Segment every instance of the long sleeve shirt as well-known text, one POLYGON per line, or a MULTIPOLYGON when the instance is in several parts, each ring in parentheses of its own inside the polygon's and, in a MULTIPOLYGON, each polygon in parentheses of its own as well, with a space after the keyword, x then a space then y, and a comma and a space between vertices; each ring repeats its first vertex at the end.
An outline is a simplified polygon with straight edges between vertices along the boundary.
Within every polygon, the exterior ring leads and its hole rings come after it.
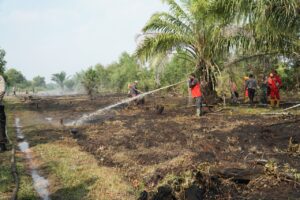
POLYGON ((255 79, 251 78, 250 79, 246 81, 246 87, 245 85, 246 89, 256 89, 257 87, 257 83, 255 79))

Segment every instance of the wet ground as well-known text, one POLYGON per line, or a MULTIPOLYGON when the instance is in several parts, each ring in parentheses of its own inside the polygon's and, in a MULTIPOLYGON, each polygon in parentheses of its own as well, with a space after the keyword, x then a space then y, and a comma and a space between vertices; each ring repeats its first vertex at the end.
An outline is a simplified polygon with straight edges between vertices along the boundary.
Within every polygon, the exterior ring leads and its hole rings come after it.
POLYGON ((34 120, 46 121, 57 127, 62 126, 59 130, 49 130, 47 135, 32 134, 31 137, 39 137, 38 142, 46 143, 50 140, 59 140, 62 136, 75 138, 81 150, 93 155, 98 160, 98 165, 118 169, 123 173, 126 180, 138 191, 137 196, 144 200, 149 199, 245 199, 300 199, 300 184, 299 180, 300 168, 300 127, 299 114, 283 115, 261 115, 260 113, 268 111, 264 108, 230 107, 222 111, 216 106, 210 109, 206 109, 207 114, 200 118, 194 116, 194 107, 186 107, 187 99, 174 96, 157 96, 147 97, 145 106, 137 106, 131 105, 108 112, 92 121, 92 123, 76 127, 63 127, 62 124, 69 123, 87 113, 117 102, 126 97, 117 95, 98 96, 93 102, 83 96, 55 97, 45 97, 15 105, 15 109, 22 107, 39 115, 39 119, 34 120), (157 105, 164 105, 164 111, 159 115, 155 109, 157 105))

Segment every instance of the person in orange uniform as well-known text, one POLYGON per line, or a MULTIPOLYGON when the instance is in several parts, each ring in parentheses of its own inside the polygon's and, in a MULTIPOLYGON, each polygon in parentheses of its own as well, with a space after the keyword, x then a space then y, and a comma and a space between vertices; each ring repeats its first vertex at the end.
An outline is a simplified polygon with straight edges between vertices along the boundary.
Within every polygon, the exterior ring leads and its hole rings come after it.
POLYGON ((276 107, 279 107, 280 103, 280 97, 279 90, 282 83, 280 77, 275 75, 276 74, 270 73, 270 75, 268 79, 268 83, 270 90, 270 101, 271 107, 274 107, 276 101, 276 107))
POLYGON ((198 79, 196 77, 194 73, 190 74, 188 82, 189 82, 189 87, 191 90, 192 97, 196 100, 196 108, 197 106, 196 114, 197 116, 201 116, 203 115, 202 108, 202 95, 200 83, 198 79))

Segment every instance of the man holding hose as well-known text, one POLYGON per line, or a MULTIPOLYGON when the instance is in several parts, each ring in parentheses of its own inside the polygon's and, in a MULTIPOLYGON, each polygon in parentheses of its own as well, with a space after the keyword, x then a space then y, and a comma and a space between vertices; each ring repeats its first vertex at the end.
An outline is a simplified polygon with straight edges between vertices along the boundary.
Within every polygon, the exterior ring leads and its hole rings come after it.
POLYGON ((192 97, 195 99, 196 103, 196 114, 197 116, 201 116, 203 115, 202 108, 202 95, 200 83, 198 79, 196 77, 194 73, 193 73, 191 74, 190 74, 188 82, 189 84, 189 89, 190 87, 192 97))
MULTIPOLYGON (((129 86, 129 93, 131 97, 135 97, 140 95, 141 94, 143 93, 139 90, 137 88, 138 81, 135 81, 134 83, 129 86)), ((136 105, 141 105, 141 104, 143 105, 145 101, 144 98, 145 97, 142 97, 135 100, 136 105)))

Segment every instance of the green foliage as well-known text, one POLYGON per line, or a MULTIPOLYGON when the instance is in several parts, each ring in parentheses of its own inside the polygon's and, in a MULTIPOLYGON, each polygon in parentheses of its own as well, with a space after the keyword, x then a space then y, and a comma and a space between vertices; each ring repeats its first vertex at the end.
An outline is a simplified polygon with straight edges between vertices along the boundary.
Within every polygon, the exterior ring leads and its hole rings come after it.
POLYGON ((297 54, 299 60, 299 31, 300 21, 299 12, 300 8, 299 1, 295 0, 285 0, 267 1, 261 0, 255 1, 233 0, 182 0, 181 4, 174 0, 165 0, 169 7, 169 11, 165 12, 155 13, 150 19, 144 27, 141 41, 136 51, 136 55, 143 61, 148 60, 152 57, 158 54, 179 54, 193 63, 200 72, 203 79, 206 79, 209 85, 208 90, 213 89, 220 71, 240 62, 250 59, 262 57, 272 54, 275 57, 283 56, 290 57, 297 54))
POLYGON ((128 88, 128 84, 134 82, 132 81, 139 80, 139 89, 143 90, 147 90, 154 87, 153 71, 146 68, 140 66, 134 56, 132 56, 127 53, 123 53, 120 57, 118 61, 109 65, 105 67, 99 64, 93 67, 91 67, 87 70, 77 74, 77 77, 81 82, 83 86, 89 95, 98 92, 103 92, 107 91, 111 92, 115 91, 120 92, 125 92, 128 88))
POLYGON ((112 64, 106 69, 109 71, 109 75, 111 83, 111 87, 121 91, 127 88, 128 81, 130 81, 139 80, 141 75, 142 75, 142 71, 140 67, 135 59, 127 53, 123 53, 120 57, 118 62, 112 64))
POLYGON ((298 63, 287 63, 279 62, 276 69, 279 74, 280 74, 283 84, 282 88, 289 91, 293 90, 298 89, 300 88, 300 65, 299 67, 298 63))
POLYGON ((211 3, 204 1, 185 1, 181 4, 179 4, 174 0, 167 0, 166 2, 169 7, 169 12, 155 13, 143 28, 143 39, 136 51, 136 55, 143 60, 147 60, 154 55, 159 54, 178 54, 185 59, 190 61, 190 65, 194 66, 200 73, 201 77, 208 82, 208 90, 213 90, 216 75, 219 73, 219 68, 216 62, 220 60, 226 60, 231 49, 232 49, 238 45, 237 40, 244 36, 239 32, 232 34, 225 34, 227 26, 233 21, 228 21, 226 22, 220 18, 216 17, 217 13, 213 12, 211 8, 211 3))
MULTIPOLYGON (((180 56, 176 55, 166 64, 166 65, 162 74, 162 79, 161 81, 162 85, 170 85, 184 80, 188 78, 188 76, 192 71, 193 73, 194 66, 188 61, 180 58, 180 56)), ((187 87, 184 83, 180 89, 182 92, 186 92, 187 91, 187 87)))
POLYGON ((35 87, 46 87, 45 77, 37 76, 33 78, 32 82, 32 86, 35 87))
POLYGON ((54 74, 52 76, 51 80, 55 82, 63 91, 64 88, 64 84, 67 78, 67 77, 66 73, 62 71, 62 72, 54 74))
POLYGON ((5 74, 7 78, 7 83, 9 86, 16 87, 24 88, 28 86, 29 84, 29 83, 26 79, 24 75, 19 71, 15 70, 17 69, 12 68, 8 70, 5 73, 5 74))
POLYGON ((75 80, 71 79, 69 79, 65 81, 64 84, 67 88, 69 90, 73 90, 76 84, 75 80))
POLYGON ((4 58, 6 53, 3 49, 0 49, 0 74, 2 75, 4 73, 5 69, 6 62, 4 58))
POLYGON ((97 90, 98 84, 97 79, 98 81, 98 79, 97 75, 96 70, 95 71, 92 67, 88 69, 84 74, 81 81, 82 81, 82 83, 88 94, 88 95, 92 97, 93 93, 97 90))

